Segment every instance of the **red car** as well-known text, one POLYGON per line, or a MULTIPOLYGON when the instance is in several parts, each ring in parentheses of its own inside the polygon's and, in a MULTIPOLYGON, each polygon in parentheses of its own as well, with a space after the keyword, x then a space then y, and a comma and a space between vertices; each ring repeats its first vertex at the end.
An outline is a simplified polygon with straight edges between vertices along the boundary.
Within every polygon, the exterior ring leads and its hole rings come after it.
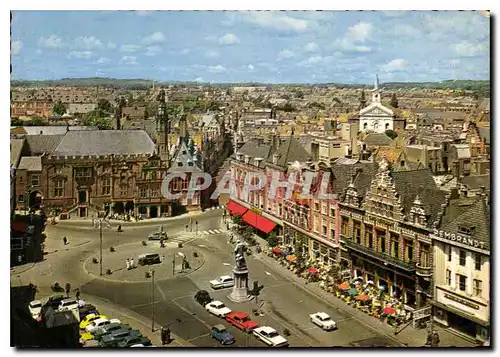
POLYGON ((227 322, 228 322, 239 329, 244 330, 242 331, 248 332, 258 327, 258 324, 254 321, 252 321, 247 313, 243 312, 232 312, 228 314, 227 314, 225 318, 227 322))

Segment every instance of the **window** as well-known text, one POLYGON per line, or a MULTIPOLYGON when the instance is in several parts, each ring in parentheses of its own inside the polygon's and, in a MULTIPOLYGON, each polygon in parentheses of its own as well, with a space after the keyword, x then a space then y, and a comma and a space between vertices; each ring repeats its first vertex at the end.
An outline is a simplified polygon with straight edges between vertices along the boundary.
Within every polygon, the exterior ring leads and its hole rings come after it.
POLYGON ((101 194, 104 195, 108 195, 110 194, 111 188, 110 179, 108 178, 104 178, 102 181, 101 194))
POLYGON ((318 211, 320 210, 320 206, 318 202, 316 202, 315 205, 315 210, 318 211))
POLYGON ((448 246, 448 262, 451 262, 452 260, 452 247, 450 246, 448 246))
POLYGON ((334 229, 330 229, 330 238, 333 239, 335 238, 335 230, 334 229))
POLYGON ((193 162, 188 162, 188 166, 192 167, 193 166, 193 162))
POLYGON ((78 167, 80 168, 75 168, 75 177, 78 178, 88 178, 92 176, 92 169, 90 168, 86 168, 78 167))
POLYGON ((23 184, 23 178, 21 177, 19 177, 19 183, 22 184, 23 184))
POLYGON ((475 256, 475 270, 480 271, 481 271, 481 255, 477 254, 475 256))
POLYGON ((456 283, 460 291, 465 291, 466 289, 466 283, 467 277, 463 275, 459 274, 456 274, 456 283))
POLYGON ((60 197, 64 196, 64 182, 63 180, 59 180, 55 182, 54 198, 55 197, 60 197))
POLYGON ((371 227, 365 227, 365 239, 366 239, 368 243, 368 247, 371 249, 373 248, 373 234, 371 230, 371 227))
POLYGON ((355 240, 356 244, 361 244, 361 230, 360 225, 359 223, 355 223, 354 226, 354 232, 355 240))
POLYGON ((385 235, 382 235, 380 238, 380 244, 381 252, 384 253, 386 252, 386 244, 385 235))
POLYGON ((157 177, 157 175, 156 171, 151 171, 151 179, 152 181, 156 181, 157 177))
POLYGON ((57 174, 61 174, 62 172, 62 167, 58 166, 55 168, 55 173, 57 174))
POLYGON ((123 196, 127 196, 128 194, 128 187, 126 186, 121 186, 120 191, 120 195, 123 196))
POLYGON ((22 202, 26 201, 24 199, 24 195, 19 195, 18 200, 18 201, 22 203, 22 202))
POLYGON ((322 233, 325 237, 327 234, 327 227, 328 226, 324 225, 322 227, 322 233))
POLYGON ((178 162, 177 165, 178 167, 182 167, 183 165, 183 163, 182 162, 178 162))
POLYGON ((349 221, 348 219, 343 217, 342 219, 341 226, 341 234, 345 236, 348 236, 348 225, 349 221))
POLYGON ((336 208, 332 207, 330 209, 330 215, 331 217, 335 217, 335 209, 336 208))
POLYGON ((398 241, 394 241, 393 244, 393 253, 394 257, 399 258, 399 243, 398 241))
POLYGON ((151 197, 154 198, 158 196, 158 189, 156 188, 152 188, 151 191, 151 197))
POLYGON ((35 187, 39 186, 39 180, 40 176, 38 175, 31 175, 31 185, 35 187))
POLYGON ((449 286, 451 286, 451 270, 447 269, 446 272, 446 284, 449 286))
POLYGON ((147 196, 147 188, 140 188, 139 195, 140 193, 140 198, 146 198, 147 196))
POLYGON ((406 244, 406 255, 407 253, 406 259, 408 262, 412 262, 413 260, 413 246, 411 241, 407 241, 406 244))
POLYGON ((481 296, 482 292, 482 281, 480 280, 474 279, 473 290, 474 297, 475 296, 481 296))
POLYGON ((462 266, 465 266, 466 264, 466 252, 462 250, 460 250, 459 260, 459 264, 462 266))

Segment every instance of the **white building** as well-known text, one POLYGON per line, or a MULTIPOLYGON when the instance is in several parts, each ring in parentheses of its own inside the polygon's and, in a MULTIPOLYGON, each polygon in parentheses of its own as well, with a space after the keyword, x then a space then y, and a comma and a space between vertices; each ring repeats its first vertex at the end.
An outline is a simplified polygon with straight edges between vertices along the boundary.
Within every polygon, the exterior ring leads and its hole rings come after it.
POLYGON ((449 200, 442 217, 440 228, 436 229, 431 236, 434 248, 434 321, 467 334, 483 342, 489 340, 490 312, 490 212, 487 200, 487 195, 482 195, 470 198, 458 198, 449 200))
POLYGON ((400 130, 404 129, 404 119, 397 118, 393 110, 381 104, 381 91, 379 88, 379 80, 377 75, 374 88, 372 91, 372 103, 368 106, 360 110, 359 117, 359 131, 371 131, 379 133, 383 133, 387 130, 400 130))

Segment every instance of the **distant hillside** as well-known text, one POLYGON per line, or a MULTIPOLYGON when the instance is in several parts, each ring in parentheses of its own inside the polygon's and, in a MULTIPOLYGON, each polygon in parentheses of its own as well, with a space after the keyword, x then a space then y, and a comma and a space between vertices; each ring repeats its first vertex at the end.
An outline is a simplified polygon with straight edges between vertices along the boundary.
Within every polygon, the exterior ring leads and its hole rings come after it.
MULTIPOLYGON (((65 78, 58 80, 28 81, 26 80, 11 80, 11 87, 26 86, 98 86, 129 89, 146 89, 152 86, 153 80, 141 79, 125 79, 103 78, 96 77, 94 78, 65 78)), ((439 82, 389 82, 380 84, 385 88, 418 88, 439 89, 462 90, 469 90, 481 93, 481 96, 489 96, 490 88, 490 80, 447 80, 439 82)), ((317 86, 333 86, 343 88, 361 88, 370 87, 372 85, 354 84, 326 83, 324 84, 317 84, 317 86)), ((311 86, 311 84, 274 84, 274 85, 259 83, 234 83, 231 85, 252 86, 311 86)), ((171 84, 191 86, 192 85, 208 85, 207 83, 185 82, 166 81, 164 82, 154 82, 158 85, 164 85, 171 84)), ((226 87, 232 84, 224 83, 217 84, 211 82, 211 86, 226 87)))

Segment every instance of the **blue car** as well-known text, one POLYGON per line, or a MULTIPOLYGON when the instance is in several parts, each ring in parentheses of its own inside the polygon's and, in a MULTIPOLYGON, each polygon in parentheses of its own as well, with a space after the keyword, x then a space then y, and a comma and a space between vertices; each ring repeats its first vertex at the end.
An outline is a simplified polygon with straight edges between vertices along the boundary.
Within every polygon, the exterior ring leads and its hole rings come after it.
POLYGON ((235 341, 233 336, 229 333, 224 325, 220 324, 213 326, 211 330, 211 337, 219 342, 224 345, 229 345, 234 343, 235 341))

